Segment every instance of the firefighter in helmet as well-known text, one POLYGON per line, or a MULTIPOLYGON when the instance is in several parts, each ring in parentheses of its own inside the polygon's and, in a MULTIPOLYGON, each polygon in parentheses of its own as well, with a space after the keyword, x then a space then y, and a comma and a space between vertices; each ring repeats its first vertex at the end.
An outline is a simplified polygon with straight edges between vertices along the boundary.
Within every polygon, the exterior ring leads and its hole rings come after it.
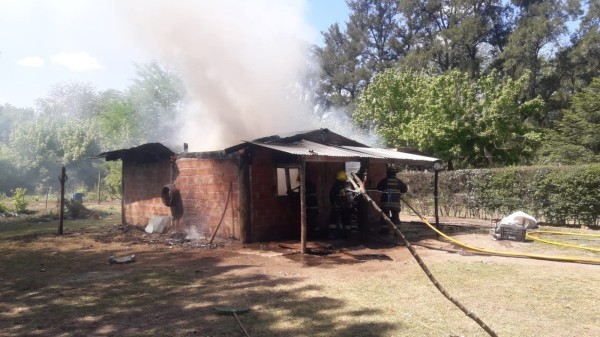
POLYGON ((351 229, 351 212, 353 204, 354 194, 352 191, 350 183, 347 179, 346 171, 341 170, 336 173, 336 179, 331 188, 330 193, 330 201, 332 205, 330 214, 328 230, 329 238, 333 239, 339 237, 346 237, 351 229))
MULTIPOLYGON (((380 181, 376 188, 382 192, 380 201, 381 203, 381 208, 385 215, 389 217, 394 224, 399 227, 401 222, 400 221, 399 214, 401 209, 400 196, 408 191, 407 185, 401 180, 397 178, 398 168, 393 164, 388 164, 386 171, 386 178, 380 181)), ((382 223, 380 232, 383 234, 389 233, 389 228, 383 221, 382 223)))

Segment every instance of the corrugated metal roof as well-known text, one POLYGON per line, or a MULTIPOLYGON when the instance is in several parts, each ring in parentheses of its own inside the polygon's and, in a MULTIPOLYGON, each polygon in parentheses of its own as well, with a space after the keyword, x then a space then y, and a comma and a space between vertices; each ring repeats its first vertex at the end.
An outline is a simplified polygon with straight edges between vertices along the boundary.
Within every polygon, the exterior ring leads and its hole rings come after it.
POLYGON ((377 158, 377 157, 341 147, 327 145, 316 143, 306 140, 302 140, 292 143, 264 143, 252 141, 246 142, 251 144, 283 152, 290 154, 310 157, 311 156, 334 157, 346 157, 369 158, 377 158))
POLYGON ((361 147, 343 146, 343 148, 349 149, 354 151, 366 153, 366 154, 376 156, 380 158, 414 162, 423 163, 432 163, 441 160, 437 158, 414 154, 402 152, 397 151, 392 149, 361 147))
POLYGON ((365 147, 343 146, 328 145, 316 143, 305 140, 301 140, 293 143, 265 143, 252 141, 246 142, 254 145, 279 151, 293 155, 304 156, 310 161, 310 157, 337 157, 363 159, 363 158, 389 160, 396 162, 408 164, 423 165, 431 164, 440 160, 437 158, 401 152, 389 149, 365 147))

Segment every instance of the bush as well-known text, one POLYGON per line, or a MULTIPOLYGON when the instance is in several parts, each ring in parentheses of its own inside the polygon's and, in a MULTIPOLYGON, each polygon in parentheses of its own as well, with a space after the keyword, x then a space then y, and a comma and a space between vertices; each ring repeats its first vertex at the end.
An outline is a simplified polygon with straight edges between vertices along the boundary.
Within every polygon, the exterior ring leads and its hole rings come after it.
POLYGON ((8 210, 8 208, 4 203, 0 202, 0 214, 6 213, 8 210))
POLYGON ((89 215, 90 211, 82 204, 76 201, 72 200, 65 200, 65 216, 69 218, 75 218, 73 219, 81 218, 85 218, 89 215))
MULTIPOLYGON (((440 216, 457 216, 487 218, 494 217, 502 217, 518 210, 523 211, 547 222, 558 224, 574 223, 598 227, 600 223, 600 163, 576 166, 513 167, 501 169, 464 170, 440 172, 439 185, 440 216)), ((433 203, 432 191, 433 181, 431 172, 402 173, 402 178, 407 180, 410 186, 411 202, 422 212, 426 213, 433 203)))
POLYGON ((16 213, 24 213, 27 209, 28 203, 25 197, 26 192, 26 188, 16 188, 14 192, 13 201, 14 206, 13 206, 16 213))

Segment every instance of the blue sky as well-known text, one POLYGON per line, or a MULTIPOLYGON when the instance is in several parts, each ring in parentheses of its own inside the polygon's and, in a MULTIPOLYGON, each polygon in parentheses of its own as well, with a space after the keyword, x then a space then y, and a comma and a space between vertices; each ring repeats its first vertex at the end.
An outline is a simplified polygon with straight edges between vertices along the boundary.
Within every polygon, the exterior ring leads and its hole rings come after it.
MULTIPOLYGON (((32 106, 35 99, 46 96, 51 85, 72 81, 91 82, 100 90, 111 88, 118 89, 126 89, 134 75, 134 62, 143 63, 158 57, 135 45, 123 30, 122 23, 112 12, 111 1, 97 0, 0 0, 0 103, 9 103, 18 107, 32 106)), ((311 43, 321 44, 320 31, 324 31, 335 22, 342 23, 347 20, 348 10, 344 0, 285 0, 300 4, 303 9, 299 14, 304 22, 312 28, 311 43)), ((284 0, 258 0, 267 2, 284 0)), ((135 2, 135 0, 121 0, 125 2, 135 2)), ((176 4, 179 0, 170 2, 176 4)))

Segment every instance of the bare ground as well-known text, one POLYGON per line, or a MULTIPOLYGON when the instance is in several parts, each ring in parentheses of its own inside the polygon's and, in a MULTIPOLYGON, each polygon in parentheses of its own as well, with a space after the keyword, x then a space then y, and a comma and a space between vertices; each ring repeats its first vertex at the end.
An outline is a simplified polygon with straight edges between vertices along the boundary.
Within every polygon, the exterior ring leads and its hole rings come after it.
MULTIPOLYGON (((424 275, 405 247, 384 243, 323 242, 310 244, 312 255, 299 255, 297 242, 273 242, 244 245, 222 239, 210 247, 204 241, 189 242, 180 234, 150 235, 138 229, 111 224, 119 217, 113 214, 114 219, 87 220, 83 223, 67 222, 65 235, 59 236, 47 230, 44 224, 26 224, 23 231, 5 231, 0 242, 0 336, 245 336, 234 316, 219 314, 215 307, 248 308, 248 312, 239 314, 240 320, 251 336, 486 336, 485 332, 441 295, 424 275), (135 254, 136 262, 125 264, 108 264, 108 256, 125 256, 135 254)), ((480 255, 461 251, 454 245, 443 240, 428 239, 415 242, 416 249, 444 287, 454 296, 479 316, 501 336, 600 336, 598 321, 599 296, 595 286, 600 280, 600 265, 480 255)), ((506 250, 552 255, 575 255, 597 260, 599 254, 530 242, 494 241, 487 233, 474 231, 452 237, 469 244, 495 250, 506 250)))

